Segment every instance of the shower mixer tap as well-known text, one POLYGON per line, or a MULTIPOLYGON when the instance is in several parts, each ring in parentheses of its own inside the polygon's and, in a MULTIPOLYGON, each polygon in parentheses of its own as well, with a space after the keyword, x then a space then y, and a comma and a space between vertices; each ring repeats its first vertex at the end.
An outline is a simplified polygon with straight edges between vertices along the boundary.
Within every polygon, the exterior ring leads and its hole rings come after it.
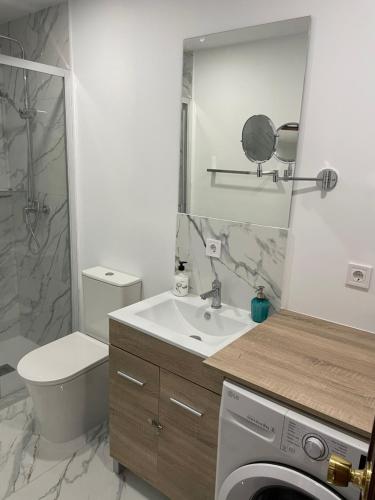
POLYGON ((30 109, 25 108, 23 109, 19 109, 19 114, 21 118, 22 119, 26 120, 30 120, 34 119, 37 113, 37 110, 33 108, 28 108, 30 109))
POLYGON ((23 209, 26 216, 32 213, 33 214, 37 215, 42 214, 47 214, 50 212, 50 208, 44 202, 42 203, 37 200, 33 200, 29 202, 27 206, 23 209))

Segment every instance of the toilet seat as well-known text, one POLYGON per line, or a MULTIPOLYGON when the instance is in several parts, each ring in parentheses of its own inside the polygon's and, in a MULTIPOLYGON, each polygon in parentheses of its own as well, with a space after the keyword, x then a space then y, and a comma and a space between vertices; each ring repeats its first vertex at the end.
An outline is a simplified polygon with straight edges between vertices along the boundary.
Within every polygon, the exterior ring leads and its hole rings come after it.
POLYGON ((79 376, 80 374, 101 364, 108 360, 109 350, 108 345, 97 340, 89 336, 77 331, 32 351, 23 357, 18 364, 17 369, 20 376, 27 381, 37 385, 57 385, 65 383, 79 376))

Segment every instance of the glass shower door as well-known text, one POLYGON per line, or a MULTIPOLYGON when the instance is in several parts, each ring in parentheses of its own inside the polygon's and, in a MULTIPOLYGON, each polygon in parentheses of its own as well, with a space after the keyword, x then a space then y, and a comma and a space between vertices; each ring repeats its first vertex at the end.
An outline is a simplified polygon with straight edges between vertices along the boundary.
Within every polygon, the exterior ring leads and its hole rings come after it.
POLYGON ((20 389, 23 385, 16 371, 17 363, 22 356, 31 350, 72 332, 71 271, 68 181, 67 174, 66 132, 64 77, 3 64, 0 67, 0 398, 20 389))

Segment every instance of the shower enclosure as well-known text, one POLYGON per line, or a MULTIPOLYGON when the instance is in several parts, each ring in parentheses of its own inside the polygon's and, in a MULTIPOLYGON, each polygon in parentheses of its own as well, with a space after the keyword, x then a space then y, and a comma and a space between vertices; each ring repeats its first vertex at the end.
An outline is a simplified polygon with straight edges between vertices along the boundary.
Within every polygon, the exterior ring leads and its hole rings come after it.
POLYGON ((67 163, 66 91, 69 73, 62 69, 24 60, 23 45, 17 40, 8 38, 8 42, 18 47, 20 58, 0 55, 0 399, 22 388, 22 383, 16 372, 17 363, 22 356, 31 350, 72 332, 72 306, 70 229, 67 163))

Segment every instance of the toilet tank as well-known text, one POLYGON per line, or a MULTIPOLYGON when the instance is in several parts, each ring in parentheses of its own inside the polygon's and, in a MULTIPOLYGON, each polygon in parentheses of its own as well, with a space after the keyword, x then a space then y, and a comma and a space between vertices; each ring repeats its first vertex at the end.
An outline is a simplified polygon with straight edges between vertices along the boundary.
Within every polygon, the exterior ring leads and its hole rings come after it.
POLYGON ((141 298, 141 289, 142 283, 140 278, 120 272, 103 267, 98 266, 82 271, 83 303, 83 333, 91 336, 105 343, 109 344, 109 326, 108 313, 139 301, 141 298))

